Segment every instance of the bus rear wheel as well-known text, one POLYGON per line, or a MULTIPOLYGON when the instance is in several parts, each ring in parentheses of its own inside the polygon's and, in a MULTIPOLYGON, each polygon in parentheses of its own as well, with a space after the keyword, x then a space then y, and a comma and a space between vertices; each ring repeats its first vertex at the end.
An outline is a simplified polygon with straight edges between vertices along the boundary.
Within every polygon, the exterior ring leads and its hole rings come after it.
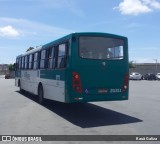
POLYGON ((44 94, 42 85, 41 84, 38 88, 38 100, 39 104, 43 105, 44 103, 44 94))

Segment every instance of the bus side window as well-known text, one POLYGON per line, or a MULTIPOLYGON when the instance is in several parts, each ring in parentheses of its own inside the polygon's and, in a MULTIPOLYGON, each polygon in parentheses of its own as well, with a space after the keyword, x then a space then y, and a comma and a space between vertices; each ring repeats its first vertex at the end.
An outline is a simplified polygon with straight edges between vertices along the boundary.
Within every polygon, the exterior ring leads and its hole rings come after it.
POLYGON ((32 67, 31 65, 32 68, 30 69, 33 69, 34 59, 34 54, 32 54, 32 67))
POLYGON ((53 48, 49 48, 48 51, 47 58, 46 67, 50 69, 54 68, 54 46, 53 48))
POLYGON ((25 57, 23 57, 23 69, 25 69, 25 57))
POLYGON ((33 69, 37 69, 38 61, 37 62, 38 58, 38 53, 37 52, 33 54, 33 58, 34 56, 33 61, 33 69))
POLYGON ((28 56, 25 56, 25 67, 23 68, 27 69, 28 67, 28 56))
POLYGON ((57 69, 58 65, 57 67, 58 55, 58 46, 55 46, 54 49, 54 69, 57 69))
POLYGON ((27 57, 27 69, 29 69, 29 54, 27 57))
POLYGON ((53 57, 52 64, 53 70, 56 66, 56 59, 57 47, 54 46, 53 49, 53 57))
POLYGON ((21 69, 24 69, 24 57, 22 57, 21 69))
POLYGON ((41 52, 40 50, 37 54, 37 69, 40 69, 40 64, 41 56, 41 52))
POLYGON ((58 55, 57 64, 57 68, 61 68, 59 69, 64 68, 66 67, 66 66, 68 54, 68 48, 67 43, 63 44, 62 44, 58 46, 58 55))
POLYGON ((19 59, 18 68, 21 69, 21 58, 22 60, 21 56, 19 59))
POLYGON ((41 69, 44 69, 45 67, 46 55, 46 50, 42 50, 41 53, 40 66, 41 69))
POLYGON ((33 67, 32 62, 33 64, 33 54, 30 54, 29 57, 29 69, 32 69, 33 67))

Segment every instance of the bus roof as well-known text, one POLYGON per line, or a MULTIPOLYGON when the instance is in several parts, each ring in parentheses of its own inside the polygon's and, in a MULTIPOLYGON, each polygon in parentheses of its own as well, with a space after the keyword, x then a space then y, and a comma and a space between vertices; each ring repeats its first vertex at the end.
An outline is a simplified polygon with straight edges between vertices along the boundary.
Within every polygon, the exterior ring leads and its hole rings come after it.
POLYGON ((24 53, 25 54, 18 55, 17 58, 20 57, 31 54, 32 53, 39 51, 43 48, 42 47, 38 47, 38 48, 33 49, 24 53))
POLYGON ((18 56, 17 57, 17 58, 23 56, 27 55, 34 52, 39 51, 42 49, 45 49, 59 43, 60 42, 66 41, 66 40, 71 38, 73 36, 107 36, 116 38, 127 39, 127 37, 122 36, 114 34, 109 33, 97 32, 74 32, 76 33, 72 33, 56 40, 50 42, 46 44, 45 44, 42 46, 38 48, 36 48, 25 53, 18 56))
POLYGON ((82 35, 86 36, 84 35, 89 36, 89 35, 96 36, 108 36, 115 37, 126 38, 126 37, 119 35, 109 33, 99 32, 80 32, 76 33, 71 33, 79 36, 82 35))
POLYGON ((68 39, 70 39, 73 33, 70 34, 63 37, 53 41, 43 45, 42 48, 43 49, 48 48, 48 47, 56 44, 57 43, 58 45, 59 42, 66 41, 68 39))
POLYGON ((118 38, 124 39, 128 39, 126 37, 114 34, 107 33, 97 32, 74 32, 76 33, 72 33, 63 37, 48 43, 42 46, 42 49, 45 49, 51 46, 56 44, 57 43, 64 41, 66 41, 66 39, 70 39, 71 37, 75 35, 76 36, 82 36, 80 35, 87 36, 106 36, 118 38))

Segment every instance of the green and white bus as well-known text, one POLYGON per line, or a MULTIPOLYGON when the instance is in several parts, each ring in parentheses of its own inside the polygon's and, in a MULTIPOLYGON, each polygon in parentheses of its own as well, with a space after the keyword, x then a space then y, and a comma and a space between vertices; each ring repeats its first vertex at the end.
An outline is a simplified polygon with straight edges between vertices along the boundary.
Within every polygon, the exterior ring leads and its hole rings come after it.
POLYGON ((128 100, 129 86, 129 81, 128 74, 129 76, 128 57, 128 42, 126 37, 121 36, 112 34, 104 33, 90 33, 87 32, 83 33, 73 33, 66 36, 57 40, 51 42, 40 47, 27 52, 24 54, 17 56, 16 61, 16 72, 15 85, 19 87, 21 92, 26 91, 33 94, 38 96, 39 103, 43 103, 45 99, 47 99, 67 103, 84 102, 105 101, 128 100))

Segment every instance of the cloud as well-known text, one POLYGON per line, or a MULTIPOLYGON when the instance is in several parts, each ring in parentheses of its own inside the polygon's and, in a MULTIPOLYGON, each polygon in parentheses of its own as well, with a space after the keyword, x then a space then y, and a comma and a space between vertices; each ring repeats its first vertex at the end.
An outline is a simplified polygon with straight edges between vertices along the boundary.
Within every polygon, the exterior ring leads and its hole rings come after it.
POLYGON ((12 27, 13 26, 7 25, 9 26, 1 27, 0 28, 0 36, 5 37, 18 37, 20 34, 17 30, 12 27))
POLYGON ((156 0, 123 0, 119 5, 118 7, 114 7, 113 9, 118 9, 122 15, 134 15, 134 16, 145 13, 148 13, 156 9, 160 9, 160 2, 159 2, 156 0))
POLYGON ((160 9, 160 2, 159 2, 155 0, 143 0, 144 4, 148 5, 154 9, 160 9))
POLYGON ((19 19, 3 17, 0 17, 1 24, 3 25, 10 24, 11 26, 7 26, 7 27, 0 28, 0 35, 9 36, 15 37, 20 35, 22 37, 26 37, 31 38, 36 37, 38 38, 43 37, 57 37, 65 35, 70 33, 74 31, 67 29, 59 27, 48 25, 41 23, 37 23, 39 22, 32 21, 25 19, 19 19), (13 28, 12 25, 13 26, 16 27, 17 29, 17 30, 13 28))

